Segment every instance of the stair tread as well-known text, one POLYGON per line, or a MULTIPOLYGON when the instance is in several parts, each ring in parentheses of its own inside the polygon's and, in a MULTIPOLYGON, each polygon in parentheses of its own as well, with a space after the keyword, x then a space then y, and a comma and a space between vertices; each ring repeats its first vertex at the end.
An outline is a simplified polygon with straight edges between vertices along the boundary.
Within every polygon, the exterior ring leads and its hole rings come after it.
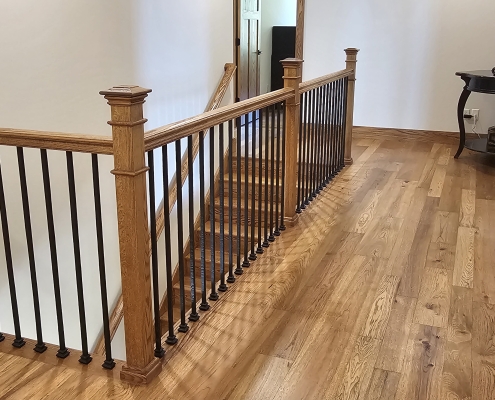
MULTIPOLYGON (((205 233, 211 233, 211 222, 209 219, 205 224, 205 233)), ((221 225, 219 221, 215 221, 214 225, 215 227, 215 234, 219 234, 221 225)), ((229 225, 228 221, 224 221, 224 234, 227 235, 229 234, 229 225)), ((233 235, 236 236, 237 234, 237 225, 234 221, 233 226, 233 235)), ((241 236, 244 231, 244 226, 245 225, 241 224, 241 236)))
MULTIPOLYGON (((266 183, 264 175, 261 179, 262 186, 264 187, 266 183)), ((237 184, 237 178, 236 174, 234 174, 233 179, 233 183, 237 184)), ((241 184, 245 184, 246 180, 245 181, 245 176, 241 176, 241 184)), ((259 178, 257 174, 255 178, 255 183, 259 185, 259 178)), ((248 179, 248 183, 252 183, 252 175, 249 175, 248 179)), ((227 174, 224 178, 224 182, 228 182, 229 178, 227 174)), ((282 180, 283 179, 279 178, 279 185, 277 186, 281 187, 282 185, 282 180)), ((276 184, 276 175, 274 175, 274 179, 273 186, 277 185, 276 184)), ((268 183, 271 183, 271 174, 268 179, 268 183)), ((225 183, 224 186, 225 188, 225 183)))

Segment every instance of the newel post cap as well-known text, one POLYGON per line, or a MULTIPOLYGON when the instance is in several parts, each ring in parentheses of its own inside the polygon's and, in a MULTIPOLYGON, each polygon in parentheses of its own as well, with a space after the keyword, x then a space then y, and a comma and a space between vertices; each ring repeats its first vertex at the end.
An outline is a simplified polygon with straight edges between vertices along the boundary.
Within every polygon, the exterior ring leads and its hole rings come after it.
POLYGON ((134 85, 119 85, 106 90, 101 91, 98 93, 108 99, 111 98, 128 98, 145 97, 153 90, 134 85))
POLYGON ((285 59, 280 61, 284 67, 298 67, 302 65, 304 61, 300 59, 294 58, 287 58, 285 59))

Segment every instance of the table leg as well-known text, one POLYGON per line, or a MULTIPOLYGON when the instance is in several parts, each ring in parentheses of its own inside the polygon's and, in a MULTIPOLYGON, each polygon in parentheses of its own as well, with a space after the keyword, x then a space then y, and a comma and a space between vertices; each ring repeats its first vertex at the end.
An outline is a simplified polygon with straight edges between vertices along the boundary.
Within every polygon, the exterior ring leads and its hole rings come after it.
POLYGON ((471 93, 467 88, 468 81, 466 81, 466 85, 463 90, 459 99, 457 112, 460 135, 459 147, 454 157, 456 159, 459 157, 463 150, 465 145, 465 137, 466 135, 464 119, 464 109, 468 99, 471 93))

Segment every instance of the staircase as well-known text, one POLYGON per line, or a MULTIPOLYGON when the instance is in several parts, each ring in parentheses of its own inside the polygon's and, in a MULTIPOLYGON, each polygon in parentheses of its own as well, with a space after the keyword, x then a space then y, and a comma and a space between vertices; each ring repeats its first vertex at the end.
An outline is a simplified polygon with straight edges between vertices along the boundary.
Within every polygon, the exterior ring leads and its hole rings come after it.
MULTIPOLYGON (((245 149, 241 149, 241 155, 237 156, 234 140, 233 145, 232 170, 232 188, 230 184, 228 165, 229 161, 227 154, 224 159, 225 172, 223 177, 219 176, 215 183, 214 212, 215 229, 214 236, 211 229, 210 208, 210 196, 206 195, 205 206, 205 271, 206 287, 210 288, 210 280, 212 269, 210 244, 213 237, 215 241, 215 275, 217 279, 217 291, 224 291, 219 285, 222 267, 219 261, 221 257, 220 245, 222 238, 225 245, 223 269, 225 276, 225 282, 227 282, 229 267, 229 258, 228 251, 231 239, 233 252, 232 260, 233 264, 232 270, 236 270, 236 263, 239 239, 240 237, 240 258, 242 266, 244 258, 246 240, 248 244, 247 251, 251 255, 251 228, 254 224, 254 232, 255 250, 257 258, 263 256, 257 247, 260 241, 263 247, 268 247, 270 241, 263 237, 265 220, 270 226, 270 214, 275 220, 276 203, 276 172, 279 171, 278 188, 279 197, 278 208, 280 209, 280 199, 282 191, 281 176, 282 161, 276 162, 265 158, 265 149, 262 149, 261 162, 262 169, 260 174, 259 165, 259 149, 256 150, 255 171, 255 188, 254 192, 255 200, 255 220, 252 219, 252 178, 252 153, 248 152, 249 159, 244 155, 245 149), (223 198, 225 211, 224 218, 224 231, 223 238, 220 233, 221 223, 221 198, 223 198), (238 196, 237 176, 239 168, 241 176, 241 187, 240 200, 238 196), (248 169, 248 200, 247 205, 245 195, 246 182, 245 178, 246 168, 248 169), (232 202, 232 232, 229 228, 229 202, 232 202), (267 172, 270 184, 267 199, 265 197, 265 181, 267 172), (220 191, 220 180, 223 180, 223 192, 220 191), (261 241, 259 237, 259 222, 261 222, 261 241), (240 236, 238 236, 238 220, 240 224, 240 236), (272 167, 274 183, 271 185, 272 167), (248 236, 244 235, 248 226, 248 236), (260 180, 261 182, 261 199, 260 196, 260 180), (273 203, 271 192, 273 188, 273 203)), ((195 287, 196 299, 199 303, 201 296, 201 250, 200 241, 201 229, 197 220, 194 234, 195 276, 195 287)), ((179 269, 176 267, 173 279, 173 310, 174 324, 180 324, 180 284, 179 269)), ((185 268, 185 304, 191 304, 191 278, 190 274, 191 256, 190 248, 186 245, 187 248, 183 255, 185 268)), ((169 326, 167 301, 162 301, 160 312, 161 318, 162 331, 166 332, 169 326)), ((249 257, 249 262, 254 262, 253 267, 257 266, 256 261, 249 257)), ((167 299, 167 291, 162 298, 167 299)), ((271 152, 271 145, 268 152, 270 158, 271 152)))

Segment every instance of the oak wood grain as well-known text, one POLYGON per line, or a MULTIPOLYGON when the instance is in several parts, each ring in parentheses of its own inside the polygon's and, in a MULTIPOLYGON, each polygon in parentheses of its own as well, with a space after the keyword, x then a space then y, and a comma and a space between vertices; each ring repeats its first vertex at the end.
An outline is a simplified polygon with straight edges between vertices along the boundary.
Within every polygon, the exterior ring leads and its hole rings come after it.
POLYGON ((466 399, 470 399, 472 395, 472 359, 471 355, 472 323, 472 289, 457 287, 453 287, 449 317, 447 335, 447 341, 445 347, 444 365, 442 381, 442 398, 466 399))
POLYGON ((425 268, 422 278, 422 282, 417 304, 413 321, 417 324, 427 325, 444 328, 447 327, 452 287, 452 277, 451 272, 443 269, 435 268, 425 268))
POLYGON ((453 281, 454 285, 459 286, 473 288, 474 260, 474 239, 476 230, 473 228, 468 228, 460 226, 458 230, 454 270, 453 281))

